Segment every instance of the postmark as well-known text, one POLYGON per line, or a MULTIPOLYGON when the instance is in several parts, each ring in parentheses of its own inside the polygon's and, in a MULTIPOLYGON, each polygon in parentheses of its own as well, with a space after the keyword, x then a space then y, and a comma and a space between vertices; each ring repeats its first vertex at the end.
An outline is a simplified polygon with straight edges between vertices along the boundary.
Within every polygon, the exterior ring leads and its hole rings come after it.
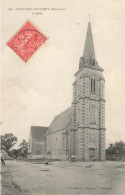
POLYGON ((23 61, 27 62, 31 57, 38 49, 38 48, 46 42, 47 38, 47 37, 40 32, 30 21, 27 21, 19 31, 7 42, 7 45, 22 58, 23 61))

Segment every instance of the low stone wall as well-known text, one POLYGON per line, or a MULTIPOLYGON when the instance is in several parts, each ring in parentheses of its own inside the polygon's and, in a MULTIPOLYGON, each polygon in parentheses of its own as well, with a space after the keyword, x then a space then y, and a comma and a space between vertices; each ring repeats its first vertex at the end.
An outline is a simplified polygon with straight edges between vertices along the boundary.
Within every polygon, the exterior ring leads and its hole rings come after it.
POLYGON ((106 154, 106 160, 112 160, 125 161, 125 154, 117 154, 109 153, 111 154, 106 154))

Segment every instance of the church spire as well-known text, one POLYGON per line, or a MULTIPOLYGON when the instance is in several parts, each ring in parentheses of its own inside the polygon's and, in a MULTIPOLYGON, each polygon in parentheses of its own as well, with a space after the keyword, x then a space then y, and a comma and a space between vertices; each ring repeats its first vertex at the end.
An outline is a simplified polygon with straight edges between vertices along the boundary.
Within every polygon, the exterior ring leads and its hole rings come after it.
MULTIPOLYGON (((97 60, 96 62, 94 47, 92 32, 91 26, 91 22, 89 21, 88 23, 88 27, 86 37, 84 49, 83 55, 84 56, 80 57, 79 66, 79 71, 74 75, 78 75, 76 74, 84 68, 84 67, 93 68, 100 71, 103 71, 103 69, 99 66, 97 60)), ((90 18, 88 19, 90 20, 90 18)))
POLYGON ((91 26, 91 24, 89 20, 88 27, 85 43, 84 50, 83 54, 84 62, 88 62, 89 61, 93 58, 95 59, 95 55, 94 46, 92 33, 91 26))

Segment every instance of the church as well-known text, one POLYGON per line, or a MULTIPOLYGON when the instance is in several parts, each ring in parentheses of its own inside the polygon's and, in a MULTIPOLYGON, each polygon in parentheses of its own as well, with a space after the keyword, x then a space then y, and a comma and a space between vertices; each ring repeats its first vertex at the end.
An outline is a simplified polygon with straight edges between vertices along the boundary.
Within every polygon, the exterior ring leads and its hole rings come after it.
MULTIPOLYGON (((45 129, 41 147, 42 154, 40 153, 44 158, 48 159, 69 160, 73 154, 77 160, 82 161, 90 161, 94 160, 99 161, 105 161, 105 131, 106 133, 105 124, 105 99, 104 95, 105 87, 105 80, 103 76, 103 69, 99 65, 96 59, 95 55, 91 24, 89 21, 86 37, 83 55, 80 59, 79 64, 78 70, 75 74, 75 81, 73 84, 73 100, 71 106, 60 114, 56 116, 48 128, 43 128, 45 129)), ((32 140, 31 135, 37 134, 37 127, 34 134, 30 134, 29 146, 31 144, 30 140, 32 140)), ((33 158, 33 155, 40 156, 33 153, 33 149, 29 153, 33 158)), ((32 148, 35 147, 35 141, 34 144, 32 142, 32 148)))

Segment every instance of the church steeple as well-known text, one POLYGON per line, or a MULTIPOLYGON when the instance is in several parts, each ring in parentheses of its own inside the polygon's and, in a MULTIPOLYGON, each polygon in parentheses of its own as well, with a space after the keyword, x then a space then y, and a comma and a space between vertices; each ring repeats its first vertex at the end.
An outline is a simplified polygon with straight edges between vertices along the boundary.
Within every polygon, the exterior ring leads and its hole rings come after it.
POLYGON ((83 55, 84 56, 80 57, 79 65, 79 69, 77 73, 76 74, 80 71, 85 67, 86 67, 102 71, 104 70, 99 66, 97 60, 96 62, 95 53, 93 39, 91 25, 90 20, 88 23, 88 27, 86 37, 84 49, 83 55))
POLYGON ((105 103, 105 99, 104 95, 105 87, 105 80, 102 73, 103 69, 99 65, 95 58, 95 55, 91 24, 89 21, 86 37, 83 55, 80 57, 79 68, 75 75, 76 79, 73 85, 73 100, 72 107, 73 105, 72 118, 73 125, 72 134, 72 138, 71 138, 72 143, 71 147, 73 152, 77 159, 85 161, 92 161, 94 157, 98 161, 104 161, 105 159, 105 103), (74 143, 72 140, 75 140, 74 143))
POLYGON ((84 50, 83 54, 84 62, 85 63, 89 62, 91 59, 95 59, 95 55, 94 46, 92 33, 91 24, 89 21, 88 26, 87 33, 85 43, 84 50))

